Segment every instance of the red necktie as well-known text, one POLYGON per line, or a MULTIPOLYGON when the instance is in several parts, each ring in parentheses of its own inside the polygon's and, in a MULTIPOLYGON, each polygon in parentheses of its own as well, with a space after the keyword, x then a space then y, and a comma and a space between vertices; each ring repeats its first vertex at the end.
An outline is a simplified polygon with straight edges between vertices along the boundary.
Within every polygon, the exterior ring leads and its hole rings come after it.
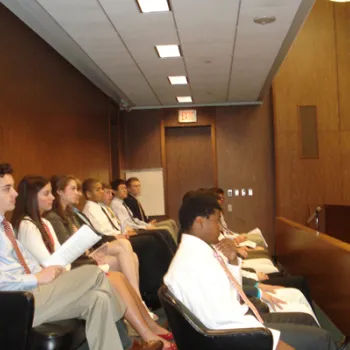
POLYGON ((50 240, 52 246, 52 250, 54 250, 50 252, 52 255, 54 251, 55 253, 55 243, 52 235, 49 228, 43 220, 42 219, 42 224, 50 240))
POLYGON ((18 245, 16 240, 12 229, 10 224, 9 223, 5 218, 2 222, 4 229, 6 235, 10 241, 14 249, 20 264, 21 264, 24 269, 26 274, 30 274, 31 272, 28 266, 18 245))
POLYGON ((253 305, 245 294, 242 288, 230 271, 221 256, 215 251, 214 250, 214 254, 223 268, 226 273, 227 276, 232 284, 239 294, 241 298, 253 313, 259 322, 264 323, 264 322, 258 311, 254 305, 253 305))

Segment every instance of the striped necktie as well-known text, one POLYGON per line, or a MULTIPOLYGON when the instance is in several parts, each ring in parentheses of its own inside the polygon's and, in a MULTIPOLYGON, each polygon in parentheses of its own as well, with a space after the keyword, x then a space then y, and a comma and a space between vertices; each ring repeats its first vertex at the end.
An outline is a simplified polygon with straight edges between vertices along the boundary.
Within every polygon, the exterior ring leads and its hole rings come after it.
POLYGON ((259 322, 264 323, 264 322, 258 311, 254 305, 253 305, 244 292, 242 288, 233 275, 220 255, 214 250, 214 255, 217 259, 224 270, 228 278, 240 296, 242 300, 249 308, 253 313, 259 322))
POLYGON ((6 235, 10 241, 14 249, 17 256, 19 262, 23 268, 26 274, 30 274, 31 272, 27 264, 19 247, 15 238, 14 233, 9 223, 5 218, 2 222, 4 229, 6 235))

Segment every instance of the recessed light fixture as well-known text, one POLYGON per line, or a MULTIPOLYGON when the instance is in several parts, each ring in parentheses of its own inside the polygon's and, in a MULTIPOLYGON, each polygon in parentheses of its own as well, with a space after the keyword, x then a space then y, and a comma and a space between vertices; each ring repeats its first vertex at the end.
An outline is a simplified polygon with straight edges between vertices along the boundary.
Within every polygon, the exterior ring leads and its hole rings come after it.
POLYGON ((188 84, 187 77, 185 76, 168 76, 168 78, 171 84, 174 85, 184 85, 188 84))
POLYGON ((177 45, 156 45, 156 49, 159 57, 162 58, 179 57, 181 56, 179 46, 177 45))
POLYGON ((255 23, 263 25, 270 24, 276 21, 276 17, 275 16, 272 16, 268 17, 258 17, 254 18, 254 21, 255 23))
POLYGON ((177 96, 177 101, 180 103, 189 103, 193 102, 192 97, 190 96, 177 96))
POLYGON ((331 0, 329 1, 336 2, 350 2, 350 0, 331 0))
POLYGON ((167 0, 137 0, 138 5, 142 13, 159 12, 166 12, 170 11, 170 9, 169 4, 167 0))

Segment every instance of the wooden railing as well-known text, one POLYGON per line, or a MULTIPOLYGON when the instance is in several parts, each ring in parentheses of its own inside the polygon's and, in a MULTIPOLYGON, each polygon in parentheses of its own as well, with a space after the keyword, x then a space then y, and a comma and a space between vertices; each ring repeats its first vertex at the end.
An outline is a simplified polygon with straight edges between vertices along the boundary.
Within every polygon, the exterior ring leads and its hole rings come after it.
POLYGON ((322 233, 321 233, 279 216, 276 220, 276 254, 278 259, 289 273, 301 275, 307 279, 311 290, 312 297, 315 301, 345 335, 350 336, 350 244, 346 243, 322 233))

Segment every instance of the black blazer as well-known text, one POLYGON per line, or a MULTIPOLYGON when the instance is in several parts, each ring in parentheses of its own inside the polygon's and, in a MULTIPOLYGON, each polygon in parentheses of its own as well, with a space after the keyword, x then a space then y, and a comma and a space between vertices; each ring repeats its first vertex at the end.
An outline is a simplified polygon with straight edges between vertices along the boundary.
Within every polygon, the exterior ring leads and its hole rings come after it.
POLYGON ((148 223, 150 221, 143 209, 141 205, 139 208, 138 202, 136 198, 130 194, 127 195, 129 196, 125 199, 124 200, 125 203, 129 208, 132 212, 134 217, 139 219, 148 223), (141 210, 140 208, 141 206, 141 210), (142 216, 143 214, 143 218, 142 216))

